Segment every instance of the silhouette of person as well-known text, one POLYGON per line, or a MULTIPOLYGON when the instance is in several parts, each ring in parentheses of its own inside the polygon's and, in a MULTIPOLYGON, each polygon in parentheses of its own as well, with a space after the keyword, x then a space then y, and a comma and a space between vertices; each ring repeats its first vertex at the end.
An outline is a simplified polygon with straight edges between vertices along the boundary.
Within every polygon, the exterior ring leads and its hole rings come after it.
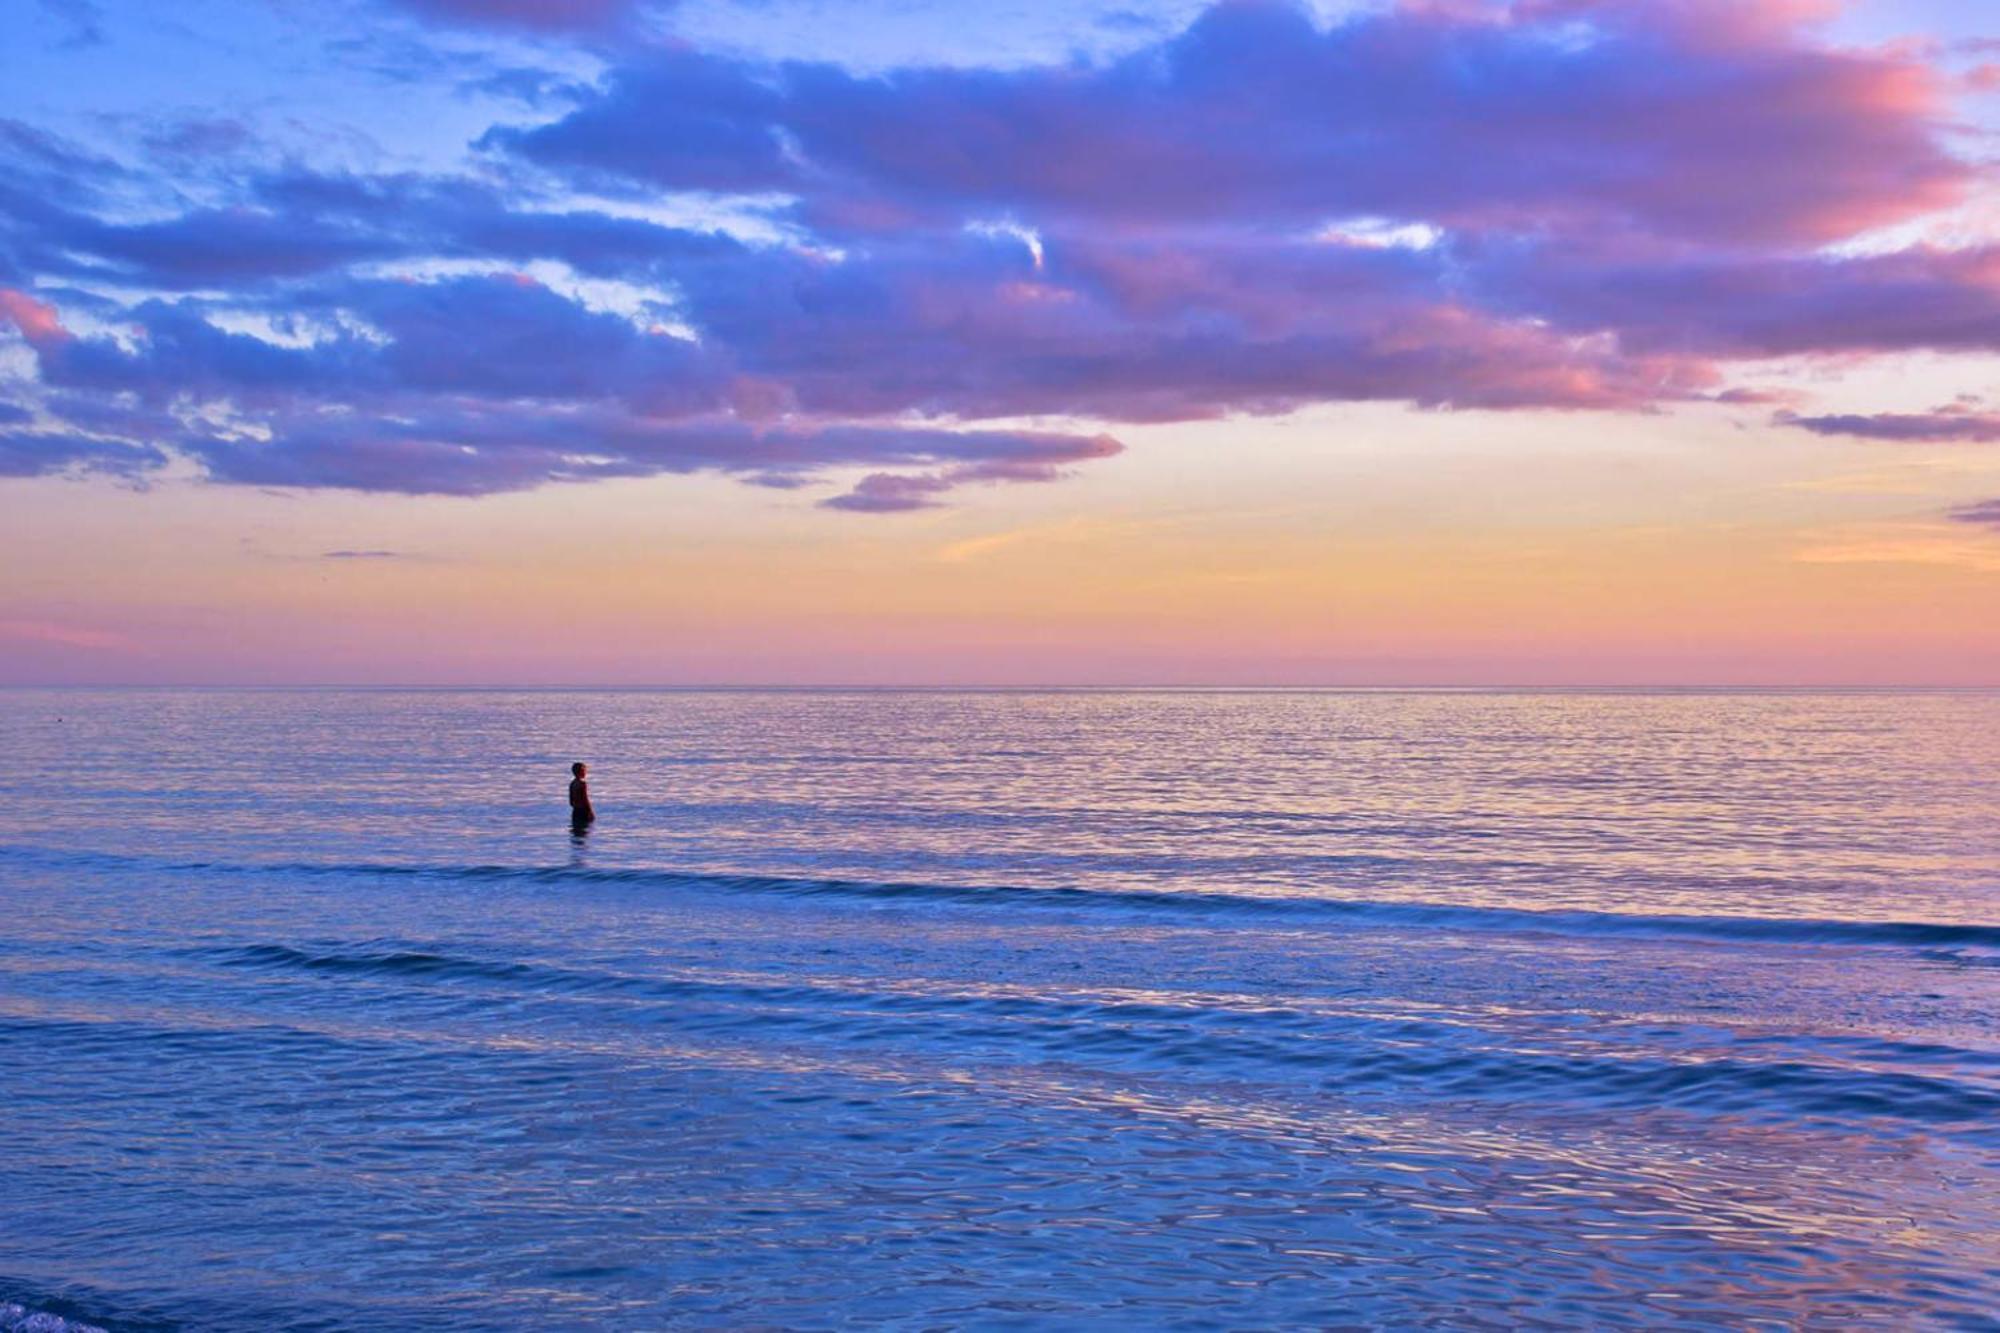
POLYGON ((573 777, 568 789, 568 800, 570 808, 572 830, 578 832, 585 830, 594 820, 594 812, 590 800, 586 777, 587 769, 585 763, 577 762, 571 766, 573 777))

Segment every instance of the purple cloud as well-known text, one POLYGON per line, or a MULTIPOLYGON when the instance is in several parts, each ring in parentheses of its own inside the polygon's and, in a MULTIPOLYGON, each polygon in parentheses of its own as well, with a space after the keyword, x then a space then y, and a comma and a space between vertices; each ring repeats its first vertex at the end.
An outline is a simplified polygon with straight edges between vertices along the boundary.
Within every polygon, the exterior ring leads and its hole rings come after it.
POLYGON ((978 482, 1050 482, 1064 475, 1064 464, 1109 457, 1123 451, 1122 444, 1108 436, 1091 437, 1008 433, 954 437, 954 445, 936 449, 939 456, 972 460, 940 472, 909 474, 872 473, 862 478, 849 492, 820 501, 823 508, 869 513, 889 513, 936 507, 942 494, 959 485, 978 482))
MULTIPOLYGON (((621 276, 742 248, 718 234, 671 228, 583 209, 553 211, 487 183, 458 178, 341 175, 291 168, 275 172, 248 172, 241 178, 246 198, 230 207, 196 210, 142 223, 104 223, 91 210, 96 198, 83 190, 73 203, 54 202, 41 188, 21 187, 18 207, 0 209, 0 261, 12 242, 25 268, 73 279, 108 279, 126 286, 168 290, 274 288, 283 283, 341 272, 358 263, 432 260, 563 261, 586 273, 621 276)), ((25 153, 8 153, 0 134, 0 168, 34 165, 25 153)), ((0 206, 13 205, 5 172, 0 171, 0 206)), ((96 168, 77 166, 71 170, 84 176, 96 168)))
POLYGON ((1822 435, 1839 435, 1893 442, 1930 443, 2000 443, 2000 413, 1978 410, 1962 403, 1923 413, 1843 414, 1808 416, 1780 413, 1779 421, 1822 435))
MULTIPOLYGON (((923 508, 966 484, 1045 481, 1120 448, 1110 436, 982 429, 979 423, 1053 417, 1105 423, 1190 420, 1346 401, 1395 401, 1429 409, 1641 411, 1680 401, 1752 401, 1726 385, 1731 362, 1921 350, 2000 351, 2000 247, 1839 254, 1824 244, 1955 201, 1980 173, 1946 149, 1948 82, 1913 49, 1835 50, 1812 35, 1795 0, 1516 0, 1486 4, 1407 3, 1324 28, 1275 0, 1225 0, 1180 33, 1113 63, 1005 70, 905 69, 865 78, 828 65, 755 63, 676 46, 623 44, 597 87, 564 87, 565 112, 546 124, 490 128, 474 171, 367 175, 239 160, 252 127, 223 116, 156 133, 151 165, 132 168, 20 123, 0 121, 0 335, 33 357, 35 415, 0 422, 21 435, 6 468, 134 472, 178 452, 219 482, 471 496, 560 482, 707 469, 785 490, 852 468, 865 477, 825 506, 871 513, 923 508), (662 190, 762 194, 772 240, 666 225, 582 202, 581 188, 643 202, 662 190), (202 171, 199 207, 173 176, 202 171)), ((397 0, 429 19, 588 35, 609 32, 637 12, 623 0, 397 0)), ((1988 416, 1958 407, 1931 414, 1784 417, 1800 429, 1887 439, 1986 439, 1988 416)))
POLYGON ((669 188, 738 192, 787 189, 799 182, 799 174, 782 147, 786 98, 750 65, 671 46, 648 54, 643 63, 618 69, 606 93, 589 98, 562 120, 532 129, 496 128, 483 137, 481 146, 514 152, 543 164, 579 170, 587 176, 628 177, 669 188))
POLYGON ((487 411, 439 406, 421 417, 349 414, 282 420, 269 440, 192 427, 175 437, 175 448, 200 461, 215 480, 260 485, 469 496, 532 488, 543 484, 712 470, 744 475, 766 485, 773 474, 795 478, 831 468, 888 464, 943 468, 935 493, 966 482, 1050 480, 1063 465, 1110 456, 1123 448, 1115 439, 1036 432, 944 430, 885 424, 756 428, 725 418, 658 420, 614 409, 532 408, 516 405, 487 411))
POLYGON ((1102 68, 918 69, 864 79, 828 65, 793 64, 776 70, 681 50, 642 54, 614 70, 602 93, 551 125, 493 132, 486 142, 552 167, 616 174, 666 188, 797 192, 818 224, 861 231, 999 215, 1045 224, 1302 226, 1353 215, 1427 219, 1450 227, 1577 230, 1610 228, 1715 242, 1825 241, 1953 201, 1973 174, 1938 144, 1946 82, 1912 54, 1836 51, 1810 41, 1785 0, 1686 0, 1653 6, 1582 0, 1486 6, 1406 5, 1322 29, 1283 0, 1224 0, 1177 37, 1102 68))
POLYGON ((641 0, 390 0, 390 2, 427 20, 439 23, 507 27, 548 34, 603 33, 620 28, 643 8, 641 0))
MULTIPOLYGON (((149 301, 127 313, 139 337, 127 343, 108 336, 72 337, 42 304, 14 292, 46 382, 68 389, 135 394, 152 401, 192 392, 251 407, 283 405, 305 394, 324 400, 327 407, 384 406, 397 395, 465 394, 500 399, 597 399, 620 396, 651 410, 701 411, 716 405, 722 391, 717 371, 688 340, 642 330, 623 317, 586 309, 525 277, 500 275, 419 282, 364 280, 293 292, 276 314, 307 322, 316 315, 359 322, 360 330, 336 323, 323 327, 320 341, 290 346, 217 326, 198 302, 149 301)), ((7 318, 9 293, 0 290, 0 318, 7 318)))
POLYGON ((1743 253, 1620 253, 1616 247, 1500 241, 1462 247, 1465 282, 1487 308, 1549 319, 1576 333, 1615 328, 1627 350, 1721 358, 1757 358, 1819 353, 2000 350, 2000 246, 1947 250, 1920 246, 1889 254, 1844 258, 1743 253))
POLYGON ((92 438, 71 433, 60 434, 0 428, 0 477, 30 477, 77 471, 91 471, 135 479, 167 462, 166 455, 154 447, 120 440, 92 438))
POLYGON ((952 481, 935 474, 900 475, 885 473, 872 473, 861 479, 850 492, 821 501, 821 507, 863 513, 895 513, 937 507, 939 503, 937 496, 951 487, 952 481))
POLYGON ((977 417, 1057 413, 1123 421, 1196 419, 1234 412, 1278 412, 1312 402, 1381 399, 1438 407, 1630 408, 1707 388, 1717 376, 1706 363, 1668 356, 1628 356, 1611 338, 1577 339, 1531 318, 1491 313, 1461 298, 1443 256, 1357 249, 1309 240, 1152 241, 1052 233, 1043 266, 1016 242, 958 236, 881 245, 835 266, 807 257, 767 256, 689 271, 683 282, 693 322, 732 350, 745 370, 789 384, 804 411, 867 414, 912 410, 977 417))
POLYGON ((1961 506, 1949 511, 1948 517, 1955 521, 1987 527, 2000 533, 2000 499, 1993 499, 1961 506))
POLYGON ((84 250, 124 273, 174 285, 207 286, 304 275, 383 255, 382 242, 336 225, 324 225, 311 219, 240 208, 185 214, 167 221, 124 225, 77 223, 70 236, 84 250))

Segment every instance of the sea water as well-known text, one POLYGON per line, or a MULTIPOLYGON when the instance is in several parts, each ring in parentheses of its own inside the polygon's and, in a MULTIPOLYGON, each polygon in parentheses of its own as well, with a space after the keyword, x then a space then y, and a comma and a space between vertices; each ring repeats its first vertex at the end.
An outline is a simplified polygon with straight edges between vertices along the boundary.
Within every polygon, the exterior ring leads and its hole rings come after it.
POLYGON ((118 1329, 1502 1326, 1992 1326, 2000 1303, 2000 695, 1989 693, 634 692, 12 691, 0 695, 0 1299, 118 1329), (563 801, 570 761, 588 761, 598 824, 574 837, 563 801))

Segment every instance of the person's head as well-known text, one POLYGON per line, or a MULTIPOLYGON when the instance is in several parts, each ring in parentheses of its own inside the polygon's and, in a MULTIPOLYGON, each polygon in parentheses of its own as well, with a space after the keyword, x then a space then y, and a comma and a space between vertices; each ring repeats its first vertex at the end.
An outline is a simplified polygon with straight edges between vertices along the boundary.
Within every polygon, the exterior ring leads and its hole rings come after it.
POLYGON ((586 765, 581 762, 574 762, 571 767, 574 777, 581 779, 585 777, 586 773, 586 765))

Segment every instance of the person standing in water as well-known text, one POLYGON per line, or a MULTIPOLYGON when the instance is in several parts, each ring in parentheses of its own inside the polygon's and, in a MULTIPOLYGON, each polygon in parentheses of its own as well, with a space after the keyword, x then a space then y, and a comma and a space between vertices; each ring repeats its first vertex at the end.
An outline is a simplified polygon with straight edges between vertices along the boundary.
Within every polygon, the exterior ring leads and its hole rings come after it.
POLYGON ((573 777, 568 789, 568 799, 573 830, 581 831, 594 822, 594 813, 590 800, 586 777, 587 769, 585 763, 577 762, 571 765, 573 777))

